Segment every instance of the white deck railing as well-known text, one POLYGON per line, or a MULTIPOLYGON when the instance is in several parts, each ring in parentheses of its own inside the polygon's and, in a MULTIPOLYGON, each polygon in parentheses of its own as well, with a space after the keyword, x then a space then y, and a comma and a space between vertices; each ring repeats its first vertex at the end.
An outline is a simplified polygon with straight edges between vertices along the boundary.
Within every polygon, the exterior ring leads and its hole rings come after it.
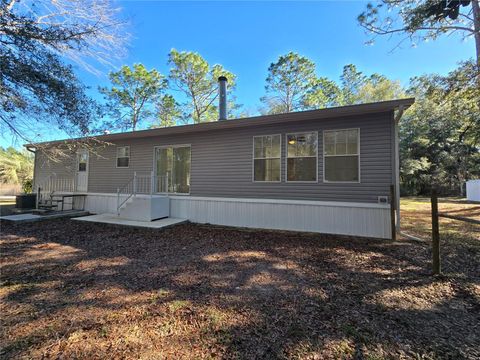
POLYGON ((55 192, 74 192, 76 189, 76 184, 75 177, 64 177, 58 176, 54 173, 53 173, 36 186, 37 196, 37 200, 36 208, 40 204, 51 199, 55 192))
POLYGON ((147 175, 138 174, 134 171, 134 175, 124 186, 117 188, 117 215, 119 215, 121 207, 131 198, 139 194, 147 194, 151 195, 154 193, 168 193, 168 174, 165 176, 156 176, 153 171, 147 175))

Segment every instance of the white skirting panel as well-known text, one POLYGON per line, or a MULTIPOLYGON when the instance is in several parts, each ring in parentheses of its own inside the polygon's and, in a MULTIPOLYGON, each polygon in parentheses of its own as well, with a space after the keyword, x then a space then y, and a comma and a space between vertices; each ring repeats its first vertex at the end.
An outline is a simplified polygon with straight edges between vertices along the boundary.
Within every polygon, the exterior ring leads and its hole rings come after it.
POLYGON ((256 199, 215 198, 180 196, 170 196, 170 216, 178 218, 186 218, 193 222, 232 226, 315 232, 391 239, 389 206, 380 204, 333 202, 256 199))
POLYGON ((86 200, 85 209, 90 212, 96 214, 101 214, 106 213, 115 214, 117 210, 117 198, 116 194, 96 194, 88 193, 86 200))
MULTIPOLYGON (((109 193, 87 193, 86 201, 85 206, 85 210, 95 214, 104 214, 102 213, 116 214, 117 210, 117 194, 109 193)), ((140 194, 136 196, 139 198, 148 198, 151 196, 147 195, 140 194)))
MULTIPOLYGON (((180 196, 170 196, 170 217, 187 219, 193 222, 242 227, 302 231, 349 235, 390 239, 391 238, 389 205, 366 203, 331 202, 264 199, 226 198, 180 196)), ((85 209, 96 214, 108 213, 116 214, 117 194, 88 193, 85 209)), ((140 198, 148 195, 139 195, 140 198)))

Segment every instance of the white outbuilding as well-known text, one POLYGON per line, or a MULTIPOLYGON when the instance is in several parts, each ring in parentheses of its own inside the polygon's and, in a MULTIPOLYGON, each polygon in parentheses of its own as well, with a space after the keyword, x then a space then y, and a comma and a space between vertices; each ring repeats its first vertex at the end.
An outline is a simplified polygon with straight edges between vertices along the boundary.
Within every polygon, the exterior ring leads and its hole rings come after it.
POLYGON ((466 188, 467 200, 472 201, 480 201, 480 179, 476 179, 478 180, 471 180, 467 181, 466 186, 466 188))

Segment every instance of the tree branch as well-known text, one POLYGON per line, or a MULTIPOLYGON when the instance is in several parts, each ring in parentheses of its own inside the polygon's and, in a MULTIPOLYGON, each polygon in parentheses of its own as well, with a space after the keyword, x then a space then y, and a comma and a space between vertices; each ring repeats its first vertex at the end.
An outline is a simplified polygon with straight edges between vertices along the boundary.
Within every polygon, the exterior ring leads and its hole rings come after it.
POLYGON ((407 27, 389 30, 381 29, 383 28, 362 24, 360 25, 369 31, 379 35, 385 35, 403 32, 412 33, 416 31, 432 31, 453 30, 457 30, 470 32, 472 35, 476 32, 474 29, 466 27, 452 25, 439 27, 418 27, 413 31, 407 28, 407 27))
POLYGON ((11 11, 11 10, 15 4, 17 0, 11 0, 9 4, 8 4, 6 8, 8 10, 6 11, 11 11))

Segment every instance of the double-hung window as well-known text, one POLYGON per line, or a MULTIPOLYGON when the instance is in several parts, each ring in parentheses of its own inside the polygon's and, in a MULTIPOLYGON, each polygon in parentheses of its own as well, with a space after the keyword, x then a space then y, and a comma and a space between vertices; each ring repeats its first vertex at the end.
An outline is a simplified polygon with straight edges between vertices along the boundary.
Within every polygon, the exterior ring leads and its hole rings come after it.
POLYGON ((281 179, 281 135, 266 135, 264 136, 255 136, 254 139, 253 164, 254 169, 253 174, 255 182, 279 182, 281 179))
POLYGON ((328 182, 360 182, 359 164, 360 146, 360 133, 359 129, 347 129, 343 130, 324 131, 324 180, 328 182))
POLYGON ((304 132, 306 133, 287 134, 287 181, 291 182, 295 181, 308 182, 317 182, 317 143, 318 141, 317 132, 304 132))
POLYGON ((129 146, 125 146, 121 147, 117 147, 117 153, 116 164, 117 168, 128 168, 129 166, 130 153, 130 149, 129 146))

